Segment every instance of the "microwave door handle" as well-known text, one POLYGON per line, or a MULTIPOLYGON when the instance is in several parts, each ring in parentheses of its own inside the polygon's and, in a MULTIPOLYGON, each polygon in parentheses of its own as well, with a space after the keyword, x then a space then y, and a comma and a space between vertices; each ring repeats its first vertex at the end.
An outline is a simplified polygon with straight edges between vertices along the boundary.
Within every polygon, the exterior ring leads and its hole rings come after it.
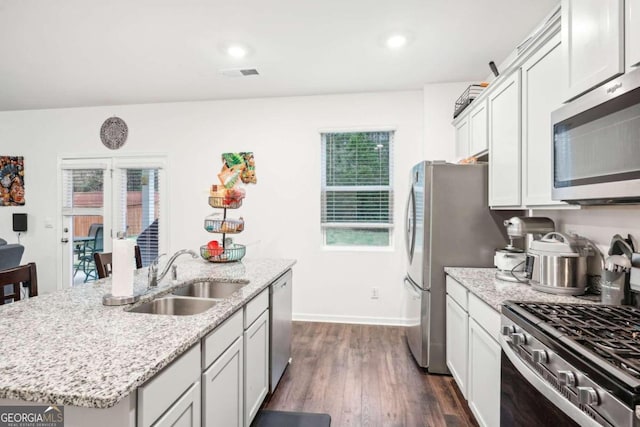
POLYGON ((522 377, 541 394, 580 425, 583 426, 596 427, 601 425, 594 420, 575 406, 554 388, 535 373, 523 362, 510 346, 510 344, 501 336, 500 342, 502 350, 512 364, 522 377))

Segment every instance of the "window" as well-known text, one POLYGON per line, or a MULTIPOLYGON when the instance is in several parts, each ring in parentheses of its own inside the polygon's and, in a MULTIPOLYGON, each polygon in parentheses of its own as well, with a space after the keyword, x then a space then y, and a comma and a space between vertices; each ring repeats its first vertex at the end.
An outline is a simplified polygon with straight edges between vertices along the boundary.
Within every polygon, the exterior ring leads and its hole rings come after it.
POLYGON ((376 132, 346 132, 322 134, 322 161, 321 222, 326 246, 390 246, 393 223, 392 158, 393 131, 378 131, 376 132))

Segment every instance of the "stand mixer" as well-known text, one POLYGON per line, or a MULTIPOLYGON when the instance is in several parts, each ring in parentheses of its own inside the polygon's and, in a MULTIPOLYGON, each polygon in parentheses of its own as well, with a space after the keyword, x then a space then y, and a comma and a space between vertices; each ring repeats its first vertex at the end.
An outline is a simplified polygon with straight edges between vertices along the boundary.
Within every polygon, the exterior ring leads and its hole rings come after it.
POLYGON ((509 244, 504 248, 496 250, 494 258, 494 263, 497 269, 496 276, 497 279, 516 282, 529 282, 525 275, 525 265, 526 255, 523 250, 514 246, 514 239, 520 239, 525 238, 529 234, 533 235, 533 239, 537 240, 547 233, 555 231, 555 224, 551 219, 544 217, 513 217, 503 222, 509 238, 509 244))

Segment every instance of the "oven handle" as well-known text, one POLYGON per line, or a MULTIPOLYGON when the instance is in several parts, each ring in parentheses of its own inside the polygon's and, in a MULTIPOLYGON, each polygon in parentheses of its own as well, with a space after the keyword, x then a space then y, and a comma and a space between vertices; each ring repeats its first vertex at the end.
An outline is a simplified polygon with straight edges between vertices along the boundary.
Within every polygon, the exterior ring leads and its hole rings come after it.
POLYGON ((557 407, 570 417, 581 426, 596 427, 602 426, 574 405, 527 366, 518 356, 502 336, 500 342, 503 351, 507 357, 517 370, 525 379, 531 385, 557 407))

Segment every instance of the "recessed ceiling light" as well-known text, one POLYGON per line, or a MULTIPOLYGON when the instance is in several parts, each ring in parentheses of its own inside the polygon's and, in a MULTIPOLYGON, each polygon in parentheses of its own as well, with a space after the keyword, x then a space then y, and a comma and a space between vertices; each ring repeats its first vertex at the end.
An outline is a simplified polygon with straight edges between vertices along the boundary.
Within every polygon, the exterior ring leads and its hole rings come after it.
POLYGON ((243 46, 239 45, 230 45, 227 49, 227 54, 235 58, 242 58, 246 56, 247 54, 247 50, 248 49, 243 46))
POLYGON ((394 34, 390 36, 389 36, 386 41, 386 46, 392 49, 395 49, 400 48, 406 45, 408 40, 406 36, 401 34, 394 34))

